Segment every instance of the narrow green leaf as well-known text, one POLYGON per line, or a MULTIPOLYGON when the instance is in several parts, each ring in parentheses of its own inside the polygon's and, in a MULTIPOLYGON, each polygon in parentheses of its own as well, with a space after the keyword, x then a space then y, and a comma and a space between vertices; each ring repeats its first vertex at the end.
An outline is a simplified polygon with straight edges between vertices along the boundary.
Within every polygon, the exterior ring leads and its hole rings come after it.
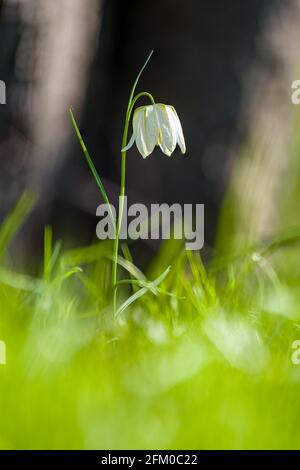
MULTIPOLYGON (((141 297, 147 293, 150 289, 149 287, 144 287, 135 293, 126 300, 119 308, 116 313, 116 317, 117 317, 123 313, 131 304, 141 297)), ((151 282, 152 287, 156 287, 163 282, 163 281, 169 273, 171 269, 170 265, 157 279, 151 282)))
POLYGON ((32 209, 36 200, 35 196, 32 193, 24 192, 18 203, 14 209, 6 218, 2 224, 0 230, 0 257, 3 256, 5 250, 12 239, 20 228, 23 223, 32 209))
POLYGON ((94 164, 85 144, 74 116, 73 112, 71 107, 70 106, 69 110, 74 129, 75 129, 76 134, 81 146, 86 159, 90 169, 99 188, 102 196, 106 204, 108 204, 108 208, 112 222, 115 228, 115 222, 112 211, 111 211, 109 199, 105 189, 98 172, 94 164))

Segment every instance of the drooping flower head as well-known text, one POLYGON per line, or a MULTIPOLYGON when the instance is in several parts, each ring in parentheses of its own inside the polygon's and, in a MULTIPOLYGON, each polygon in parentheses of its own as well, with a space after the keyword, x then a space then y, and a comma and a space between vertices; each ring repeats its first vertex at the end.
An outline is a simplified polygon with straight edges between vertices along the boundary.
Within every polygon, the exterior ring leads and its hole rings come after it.
POLYGON ((135 142, 141 155, 145 158, 152 153, 157 144, 168 157, 174 152, 177 142, 183 155, 186 151, 185 141, 180 121, 175 109, 172 105, 156 104, 140 107, 135 110, 133 118, 133 134, 128 145, 124 150, 128 150, 135 142))

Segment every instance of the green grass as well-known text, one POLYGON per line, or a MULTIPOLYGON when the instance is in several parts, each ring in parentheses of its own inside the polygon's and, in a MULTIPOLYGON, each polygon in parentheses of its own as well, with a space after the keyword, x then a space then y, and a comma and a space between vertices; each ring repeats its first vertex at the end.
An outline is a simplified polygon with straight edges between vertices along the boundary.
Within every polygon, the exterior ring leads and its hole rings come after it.
POLYGON ((45 231, 44 265, 38 279, 12 271, 6 253, 10 242, 33 202, 31 196, 25 195, 15 210, 3 224, 0 233, 0 249, 2 256, 0 275, 0 338, 7 343, 7 366, 0 366, 0 395, 1 399, 0 448, 10 449, 71 448, 188 448, 300 448, 299 421, 300 366, 291 364, 291 342, 300 337, 299 243, 300 230, 282 233, 260 245, 215 260, 205 268, 198 254, 184 251, 178 242, 170 241, 163 246, 144 276, 131 262, 128 246, 123 247, 124 257, 118 258, 122 279, 133 279, 132 284, 120 283, 118 289, 119 305, 124 304, 115 321, 110 288, 111 244, 104 242, 70 251, 53 241, 53 234, 48 226, 45 231))

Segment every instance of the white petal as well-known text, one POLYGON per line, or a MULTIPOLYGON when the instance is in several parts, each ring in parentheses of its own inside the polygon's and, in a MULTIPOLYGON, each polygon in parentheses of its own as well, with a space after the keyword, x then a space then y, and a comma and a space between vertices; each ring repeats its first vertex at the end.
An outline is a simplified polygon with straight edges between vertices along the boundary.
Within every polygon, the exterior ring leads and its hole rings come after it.
POLYGON ((121 152, 124 152, 130 149, 133 145, 135 141, 135 138, 134 133, 131 138, 126 147, 122 148, 121 152))
POLYGON ((135 130, 136 136, 136 144, 139 151, 143 158, 146 158, 149 154, 150 153, 147 147, 147 143, 145 138, 146 134, 146 113, 144 108, 138 119, 135 130))
POLYGON ((159 130, 157 118, 156 113, 154 106, 150 105, 152 106, 147 106, 145 109, 145 118, 146 122, 145 131, 145 138, 147 149, 150 155, 150 153, 152 153, 157 143, 159 130))
POLYGON ((172 106, 171 108, 173 112, 173 118, 175 123, 177 135, 177 142, 180 148, 182 153, 185 154, 186 152, 186 146, 184 137, 180 120, 174 107, 172 106))
POLYGON ((134 127, 135 139, 137 147, 143 158, 145 158, 152 153, 156 144, 158 135, 158 126, 153 106, 145 106, 137 109, 138 113, 134 117, 134 127))
POLYGON ((140 118, 142 117, 144 109, 144 106, 143 106, 136 108, 134 112, 134 113, 132 122, 133 128, 134 135, 137 128, 137 124, 138 124, 140 118))
POLYGON ((140 138, 141 130, 141 124, 144 119, 144 107, 140 107, 135 110, 133 118, 133 133, 135 140, 137 146, 140 153, 144 156, 144 150, 142 149, 142 145, 140 141, 141 137, 140 138))
POLYGON ((157 116, 159 128, 159 136, 158 143, 161 149, 166 155, 170 156, 173 152, 176 146, 177 140, 177 136, 176 127, 175 127, 171 116, 171 112, 168 106, 161 104, 155 105, 157 116))

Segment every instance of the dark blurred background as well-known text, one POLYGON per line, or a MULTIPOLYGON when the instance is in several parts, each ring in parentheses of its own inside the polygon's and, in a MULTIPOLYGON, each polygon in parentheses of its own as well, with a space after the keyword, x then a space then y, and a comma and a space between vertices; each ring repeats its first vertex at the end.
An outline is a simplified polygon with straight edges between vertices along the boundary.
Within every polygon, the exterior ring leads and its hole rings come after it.
POLYGON ((229 234, 230 243, 234 244, 245 238, 257 239, 272 231, 279 224, 277 210, 283 183, 287 177, 289 135, 292 130, 293 108, 290 101, 290 83, 297 78, 300 28, 300 0, 177 0, 146 1, 135 0, 2 0, 0 9, 0 79, 7 83, 7 105, 0 107, 0 177, 1 217, 9 212, 25 188, 33 188, 39 195, 38 206, 26 227, 23 242, 36 251, 45 223, 52 223, 56 236, 66 238, 75 244, 89 243, 95 236, 95 211, 101 199, 73 132, 68 113, 69 105, 73 106, 88 148, 114 202, 117 198, 120 167, 120 149, 124 115, 132 82, 150 50, 154 49, 155 53, 139 84, 139 90, 151 91, 157 101, 174 105, 181 119, 187 144, 187 156, 183 158, 178 150, 170 159, 157 150, 144 162, 135 148, 128 153, 127 190, 131 201, 158 202, 205 203, 206 248, 212 247, 218 232, 217 228, 226 193, 227 212, 222 214, 222 223, 229 234))

